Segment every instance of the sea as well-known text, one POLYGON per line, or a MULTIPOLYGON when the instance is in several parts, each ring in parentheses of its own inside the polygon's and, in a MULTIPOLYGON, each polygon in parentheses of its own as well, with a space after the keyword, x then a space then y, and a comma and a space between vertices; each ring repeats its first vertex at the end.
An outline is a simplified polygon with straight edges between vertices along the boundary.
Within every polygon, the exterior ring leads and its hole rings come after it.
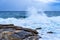
POLYGON ((60 40, 60 11, 38 11, 34 8, 30 8, 32 9, 28 9, 28 11, 0 11, 0 24, 14 24, 14 25, 23 27, 28 28, 34 29, 39 28, 43 28, 36 31, 40 32, 39 33, 39 37, 40 36, 42 37, 38 40, 60 40), (50 31, 54 33, 50 34, 47 34, 49 33, 46 33, 50 31))

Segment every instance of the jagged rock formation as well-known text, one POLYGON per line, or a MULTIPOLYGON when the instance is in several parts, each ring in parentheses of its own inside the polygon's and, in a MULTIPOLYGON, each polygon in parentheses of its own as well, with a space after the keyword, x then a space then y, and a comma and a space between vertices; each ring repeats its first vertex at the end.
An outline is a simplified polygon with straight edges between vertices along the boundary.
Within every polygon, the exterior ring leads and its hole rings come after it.
POLYGON ((19 27, 20 26, 15 26, 12 24, 2 24, 4 25, 0 24, 0 40, 38 40, 38 32, 35 30, 27 28, 19 27))

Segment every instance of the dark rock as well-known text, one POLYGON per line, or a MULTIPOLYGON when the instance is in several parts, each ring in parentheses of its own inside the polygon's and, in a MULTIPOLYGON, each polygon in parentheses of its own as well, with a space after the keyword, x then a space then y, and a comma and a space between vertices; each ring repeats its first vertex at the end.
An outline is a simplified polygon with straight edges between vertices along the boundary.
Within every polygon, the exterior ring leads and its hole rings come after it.
POLYGON ((46 33, 48 33, 51 34, 55 32, 50 31, 46 33))
POLYGON ((0 26, 15 26, 12 24, 0 24, 0 26))
POLYGON ((39 38, 42 38, 40 35, 39 38))
POLYGON ((35 30, 27 28, 23 28, 24 32, 25 31, 31 32, 37 34, 39 33, 35 30))
POLYGON ((36 30, 38 30, 42 29, 41 26, 40 28, 36 28, 36 30))
POLYGON ((18 35, 19 35, 20 38, 26 38, 30 36, 32 36, 34 35, 30 32, 24 31, 20 31, 22 32, 14 33, 18 35))

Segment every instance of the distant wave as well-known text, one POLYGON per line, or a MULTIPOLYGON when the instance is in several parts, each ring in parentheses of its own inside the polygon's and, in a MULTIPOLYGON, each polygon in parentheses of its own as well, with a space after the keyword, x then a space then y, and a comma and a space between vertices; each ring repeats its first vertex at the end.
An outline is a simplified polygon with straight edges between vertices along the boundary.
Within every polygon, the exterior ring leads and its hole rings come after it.
MULTIPOLYGON (((28 16, 27 12, 29 11, 0 11, 0 18, 18 18, 16 19, 21 18, 27 18, 30 14, 28 16)), ((51 17, 60 16, 60 11, 45 11, 43 12, 47 15, 45 16, 51 17)), ((39 14, 41 11, 38 11, 39 14)))
POLYGON ((27 16, 26 15, 26 11, 0 11, 0 18, 26 18, 27 16))

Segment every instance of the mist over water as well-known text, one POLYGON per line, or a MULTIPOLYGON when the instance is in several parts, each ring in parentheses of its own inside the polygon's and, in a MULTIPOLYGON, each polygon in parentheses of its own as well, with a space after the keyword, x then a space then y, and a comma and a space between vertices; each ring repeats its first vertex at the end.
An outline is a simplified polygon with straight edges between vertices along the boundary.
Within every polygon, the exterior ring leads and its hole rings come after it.
POLYGON ((43 29, 37 31, 41 34, 38 34, 43 37, 43 38, 39 40, 57 40, 58 39, 59 40, 60 38, 60 34, 59 36, 60 32, 60 16, 56 17, 50 17, 46 16, 46 15, 43 10, 39 10, 42 12, 38 13, 38 10, 36 8, 32 7, 31 7, 26 10, 28 11, 27 14, 28 17, 24 19, 23 17, 23 19, 19 18, 20 19, 13 18, 9 18, 3 19, 5 18, 0 18, 0 24, 13 24, 19 26, 30 28, 35 29, 41 27, 43 29), (49 32, 47 31, 52 31, 56 33, 50 35, 45 32, 49 32), (42 34, 44 35, 41 35, 42 34), (53 38, 54 39, 52 39, 52 38, 53 38))
POLYGON ((60 16, 56 17, 50 17, 46 16, 46 15, 42 9, 40 13, 38 13, 38 10, 36 8, 32 7, 28 9, 28 14, 30 14, 28 18, 25 19, 25 23, 26 25, 24 26, 28 27, 27 26, 34 29, 36 28, 40 28, 41 27, 43 29, 37 31, 41 34, 38 35, 42 36, 42 39, 39 40, 59 40, 60 38, 59 33, 60 35, 60 16), (46 33, 46 32, 50 31, 54 32, 54 33, 50 35, 46 33), (42 34, 44 35, 41 35, 42 34))

